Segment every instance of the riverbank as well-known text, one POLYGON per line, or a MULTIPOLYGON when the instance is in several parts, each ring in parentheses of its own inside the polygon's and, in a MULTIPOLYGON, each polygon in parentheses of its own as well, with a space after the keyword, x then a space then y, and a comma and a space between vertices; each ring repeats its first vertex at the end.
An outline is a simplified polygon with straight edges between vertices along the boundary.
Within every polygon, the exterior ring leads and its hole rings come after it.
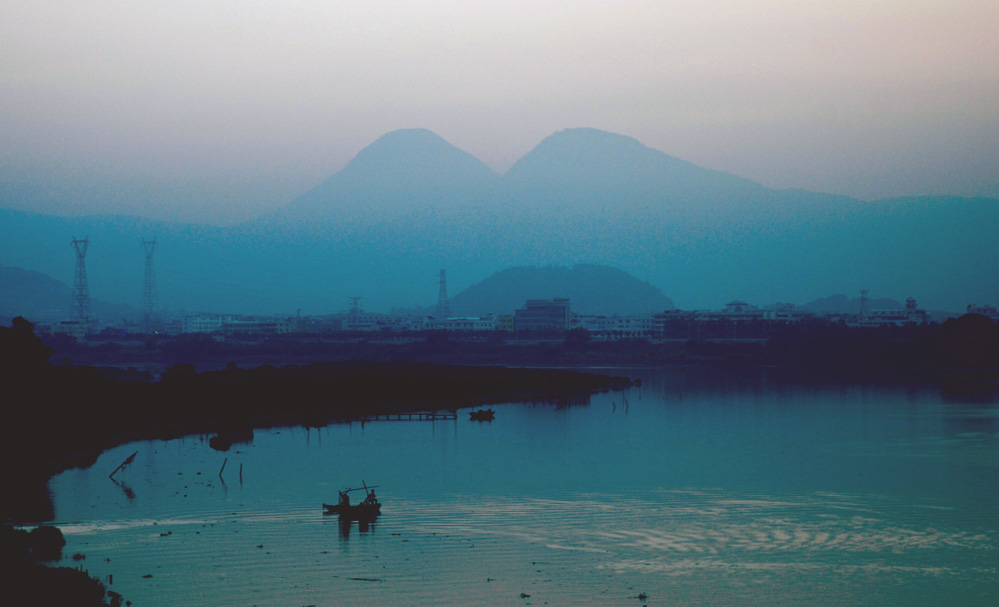
POLYGON ((394 411, 441 410, 512 401, 558 401, 631 385, 628 378, 563 370, 468 366, 402 362, 359 362, 354 361, 244 369, 232 364, 227 369, 197 373, 192 365, 176 365, 167 370, 159 383, 122 383, 104 377, 94 369, 47 365, 21 374, 17 380, 23 397, 11 401, 2 433, 4 480, 11 499, 4 501, 0 514, 5 520, 41 522, 53 517, 45 486, 49 477, 67 468, 90 465, 103 450, 131 441, 175 438, 187 435, 228 434, 260 428, 297 425, 319 427, 361 415, 394 411))

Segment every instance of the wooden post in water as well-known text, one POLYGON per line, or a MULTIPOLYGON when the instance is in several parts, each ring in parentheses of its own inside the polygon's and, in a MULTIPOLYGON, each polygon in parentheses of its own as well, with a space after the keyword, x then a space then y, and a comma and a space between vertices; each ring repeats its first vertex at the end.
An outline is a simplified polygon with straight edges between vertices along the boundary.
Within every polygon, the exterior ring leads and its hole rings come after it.
POLYGON ((124 460, 108 477, 113 479, 115 474, 129 464, 133 462, 138 452, 136 451, 124 460))
POLYGON ((226 457, 218 474, 219 478, 222 479, 222 472, 223 472, 228 460, 228 458, 226 457))

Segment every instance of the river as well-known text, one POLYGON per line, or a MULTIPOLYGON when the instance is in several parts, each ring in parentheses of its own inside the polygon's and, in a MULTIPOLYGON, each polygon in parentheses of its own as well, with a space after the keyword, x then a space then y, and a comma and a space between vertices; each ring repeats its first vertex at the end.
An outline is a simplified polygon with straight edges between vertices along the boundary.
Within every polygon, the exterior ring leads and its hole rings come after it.
POLYGON ((210 449, 207 436, 129 444, 104 453, 91 468, 64 472, 50 482, 58 525, 67 539, 62 565, 83 568, 138 607, 176 605, 878 605, 995 605, 999 596, 999 403, 994 395, 969 399, 947 394, 931 383, 850 383, 781 379, 776 371, 675 368, 607 371, 642 378, 641 386, 560 405, 511 403, 495 406, 495 420, 477 423, 461 410, 456 421, 375 422, 257 431, 251 441, 222 452, 210 449), (335 502, 338 488, 376 484, 383 514, 366 529, 322 513, 321 502, 335 502), (107 477, 133 451, 135 463, 107 477))

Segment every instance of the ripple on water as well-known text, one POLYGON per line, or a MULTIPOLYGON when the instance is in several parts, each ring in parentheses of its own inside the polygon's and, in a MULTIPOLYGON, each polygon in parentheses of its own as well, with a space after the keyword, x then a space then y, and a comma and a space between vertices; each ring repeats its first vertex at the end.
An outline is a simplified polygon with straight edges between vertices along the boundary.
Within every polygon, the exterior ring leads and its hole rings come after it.
POLYGON ((588 494, 546 499, 457 496, 438 504, 414 499, 390 500, 378 521, 363 532, 355 523, 344 529, 337 518, 323 515, 319 508, 246 508, 223 512, 202 512, 153 520, 100 521, 61 525, 74 551, 85 551, 89 568, 100 576, 114 574, 114 589, 141 605, 187 604, 211 600, 213 604, 361 604, 375 599, 385 603, 434 604, 460 596, 464 604, 496 604, 497 597, 530 594, 552 604, 589 604, 594 597, 620 595, 632 588, 684 594, 696 601, 699 584, 715 584, 714 595, 728 589, 732 597, 742 597, 762 579, 794 587, 809 579, 862 585, 877 577, 899 584, 919 578, 959 578, 970 574, 959 563, 978 556, 995 568, 994 535, 908 524, 882 508, 899 506, 854 496, 821 495, 791 496, 736 495, 715 489, 618 496, 588 494))

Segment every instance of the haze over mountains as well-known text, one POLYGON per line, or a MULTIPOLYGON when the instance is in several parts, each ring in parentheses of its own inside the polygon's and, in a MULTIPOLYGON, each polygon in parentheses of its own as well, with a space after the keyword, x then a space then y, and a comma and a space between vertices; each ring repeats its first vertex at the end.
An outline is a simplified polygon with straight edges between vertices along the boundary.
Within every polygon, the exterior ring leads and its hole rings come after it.
POLYGON ((772 190, 754 182, 684 162, 627 137, 590 129, 570 129, 550 135, 502 176, 425 129, 394 131, 373 142, 343 169, 278 212, 241 225, 224 228, 163 223, 128 217, 59 218, 0 210, 0 263, 43 272, 71 285, 75 258, 69 240, 90 236, 87 260, 91 297, 134 304, 140 299, 144 259, 139 242, 155 236, 161 244, 154 255, 161 308, 249 313, 328 313, 344 309, 350 296, 362 297, 362 307, 375 311, 434 304, 439 269, 447 269, 450 293, 456 293, 500 270, 520 266, 595 264, 616 267, 661 290, 680 308, 718 308, 736 297, 762 306, 777 301, 801 303, 866 287, 873 297, 916 298, 922 307, 960 311, 969 303, 999 303, 999 284, 992 266, 999 253, 999 200, 942 197, 864 201, 813 192, 772 190))

